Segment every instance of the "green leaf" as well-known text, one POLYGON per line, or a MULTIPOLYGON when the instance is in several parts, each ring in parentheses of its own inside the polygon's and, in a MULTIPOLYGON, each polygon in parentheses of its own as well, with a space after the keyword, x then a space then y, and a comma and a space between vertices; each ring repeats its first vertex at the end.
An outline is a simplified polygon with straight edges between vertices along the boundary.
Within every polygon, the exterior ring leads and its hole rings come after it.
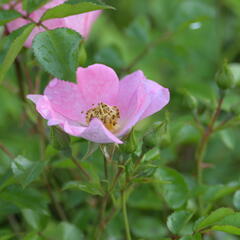
POLYGON ((240 125, 240 115, 238 115, 231 118, 231 119, 226 122, 222 127, 221 125, 215 129, 218 131, 219 131, 223 129, 230 128, 232 128, 240 125))
POLYGON ((163 181, 170 182, 163 185, 161 185, 161 188, 162 194, 166 201, 169 206, 170 207, 174 209, 182 207, 186 202, 188 198, 188 187, 182 175, 175 170, 170 168, 164 167, 160 167, 162 168, 157 169, 155 173, 155 177, 161 181, 163 181))
POLYGON ((24 29, 20 36, 17 37, 13 42, 8 50, 8 51, 4 59, 2 64, 0 66, 0 83, 2 82, 6 74, 13 63, 15 59, 21 50, 26 40, 32 31, 35 26, 35 24, 29 24, 25 26, 24 25, 24 29))
POLYGON ((13 0, 0 0, 0 4, 5 4, 10 2, 11 1, 13 0))
POLYGON ((78 57, 79 49, 81 38, 80 34, 71 29, 63 28, 60 28, 52 30, 43 32, 38 34, 35 38, 33 42, 33 47, 34 53, 37 59, 46 71, 50 73, 56 77, 62 80, 75 81, 76 77, 76 71, 78 64, 78 57))
POLYGON ((11 21, 20 17, 21 17, 21 14, 18 12, 14 10, 0 10, 0 25, 3 25, 11 21))
POLYGON ((221 226, 217 225, 215 227, 214 225, 211 229, 216 231, 220 231, 236 235, 240 235, 240 228, 234 226, 226 225, 221 226))
POLYGON ((136 151, 138 143, 137 142, 134 130, 133 128, 132 130, 128 135, 125 141, 125 138, 124 140, 124 144, 121 144, 120 148, 122 151, 131 154, 129 153, 134 153, 136 151))
POLYGON ((86 239, 81 231, 75 225, 65 222, 63 222, 54 227, 53 228, 51 231, 51 233, 46 233, 46 237, 50 239, 65 240, 82 240, 86 239))
POLYGON ((210 213, 210 215, 204 218, 200 219, 194 227, 195 231, 200 231, 200 230, 210 226, 227 216, 235 212, 232 209, 228 208, 220 208, 210 213))
POLYGON ((236 208, 236 209, 240 210, 240 190, 239 190, 235 192, 233 199, 233 204, 236 208))
POLYGON ((63 190, 73 189, 77 189, 91 194, 94 195, 98 195, 102 196, 103 194, 101 187, 98 183, 90 182, 86 182, 70 181, 71 182, 67 182, 63 187, 63 190))
POLYGON ((188 211, 182 210, 178 211, 177 211, 170 215, 167 220, 167 225, 169 229, 173 234, 177 234, 178 235, 182 229, 188 222, 191 218, 193 214, 193 213, 188 211))
POLYGON ((8 186, 12 184, 16 183, 16 179, 13 175, 12 171, 10 170, 8 171, 7 172, 7 173, 2 176, 1 175, 0 182, 0 191, 1 191, 8 186))
POLYGON ((61 151, 70 151, 71 154, 70 143, 70 139, 69 135, 68 135, 60 129, 56 127, 52 127, 51 130, 51 143, 54 148, 61 151))
POLYGON ((28 234, 24 236, 23 240, 43 240, 43 238, 42 238, 38 235, 39 234, 35 232, 32 232, 28 233, 28 234))
POLYGON ((232 214, 231 214, 227 216, 226 215, 225 217, 216 223, 219 225, 231 225, 236 227, 240 227, 240 213, 234 213, 232 214))
POLYGON ((226 196, 231 194, 240 188, 239 183, 237 182, 230 182, 229 184, 223 185, 216 185, 209 187, 209 188, 205 195, 205 201, 208 202, 212 203, 226 196))
POLYGON ((25 220, 28 224, 30 226, 35 230, 42 231, 46 227, 48 222, 47 220, 48 216, 42 212, 34 211, 31 209, 23 209, 22 212, 23 216, 25 220))
POLYGON ((0 63, 2 64, 5 57, 10 47, 16 38, 20 36, 22 34, 26 27, 26 25, 14 31, 10 34, 8 36, 4 37, 1 39, 0 40, 0 63))
POLYGON ((185 236, 179 239, 180 240, 202 240, 201 234, 200 233, 196 233, 198 234, 194 234, 193 236, 185 236))
POLYGON ((82 1, 68 1, 63 4, 57 6, 53 8, 49 9, 45 12, 41 18, 41 21, 44 21, 49 19, 58 18, 63 18, 69 16, 75 15, 83 13, 97 10, 110 9, 114 9, 113 7, 100 3, 102 2, 96 1, 90 1, 86 0, 82 1))
POLYGON ((85 154, 82 158, 81 160, 82 162, 86 160, 98 149, 99 145, 99 143, 89 142, 88 141, 88 145, 87 150, 85 154))
POLYGON ((28 188, 24 189, 21 187, 16 186, 12 186, 5 190, 6 191, 0 193, 0 199, 9 203, 13 204, 21 209, 28 208, 42 212, 46 211, 47 204, 47 200, 45 196, 41 193, 35 189, 31 188, 28 188))
POLYGON ((128 199, 128 206, 130 206, 132 208, 138 209, 142 210, 157 211, 161 210, 163 208, 163 204, 161 200, 162 200, 158 193, 155 192, 151 184, 140 184, 137 188, 133 189, 128 199), (141 196, 145 195, 144 196, 144 197, 141 196))
POLYGON ((0 232, 0 240, 9 240, 14 238, 14 234, 9 234, 2 236, 0 232))
POLYGON ((23 0, 23 9, 29 13, 30 13, 39 8, 43 5, 47 3, 50 0, 23 0))
POLYGON ((142 162, 148 161, 152 161, 157 160, 160 158, 160 151, 158 147, 154 147, 156 148, 153 148, 145 153, 143 157, 142 162))
POLYGON ((38 161, 34 162, 29 160, 22 156, 19 156, 15 158, 11 165, 11 166, 13 173, 17 179, 22 185, 24 187, 25 187, 38 178, 42 171, 43 171, 45 164, 44 162, 38 161))
POLYGON ((163 236, 165 236, 166 230, 164 224, 160 223, 162 222, 158 219, 153 217, 141 215, 137 215, 134 219, 131 224, 131 230, 136 237, 135 239, 150 239, 148 240, 157 239, 162 239, 163 236))

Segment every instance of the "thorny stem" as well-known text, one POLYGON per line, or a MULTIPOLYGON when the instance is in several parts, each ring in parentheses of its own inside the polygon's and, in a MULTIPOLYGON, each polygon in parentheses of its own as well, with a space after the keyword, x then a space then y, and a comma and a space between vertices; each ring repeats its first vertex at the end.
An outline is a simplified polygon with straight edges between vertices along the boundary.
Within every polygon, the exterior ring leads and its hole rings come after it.
POLYGON ((46 146, 45 142, 46 138, 44 129, 44 125, 41 117, 39 116, 38 115, 37 122, 37 130, 40 137, 40 158, 43 162, 45 155, 45 144, 46 146))
POLYGON ((108 180, 108 166, 107 159, 104 155, 104 167, 105 179, 108 180))
MULTIPOLYGON (((30 17, 29 18, 29 14, 28 13, 24 15, 20 12, 15 9, 16 6, 19 1, 15 2, 17 3, 11 5, 11 3, 10 2, 11 7, 10 5, 10 9, 14 9, 16 11, 23 16, 22 17, 22 18, 27 20, 31 22, 32 23, 37 24, 35 25, 40 26, 46 30, 49 30, 47 26, 46 26, 40 21, 37 22, 30 17)), ((2 9, 1 6, 0 9, 2 9)))
POLYGON ((9 158, 14 159, 15 157, 15 155, 9 151, 7 147, 1 143, 0 144, 0 148, 9 158))
POLYGON ((131 235, 130 231, 128 218, 127 213, 127 208, 126 203, 127 199, 126 194, 126 190, 123 190, 122 193, 122 207, 124 222, 126 234, 126 238, 127 240, 131 240, 131 235))
POLYGON ((73 162, 83 174, 89 181, 91 178, 87 171, 83 168, 79 162, 79 161, 76 160, 74 156, 71 156, 71 159, 73 162))
MULTIPOLYGON (((95 234, 96 240, 100 240, 105 227, 110 220, 114 214, 115 210, 110 214, 112 215, 105 218, 105 213, 107 204, 112 191, 117 183, 117 181, 120 176, 122 172, 122 169, 119 168, 119 169, 113 180, 113 182, 110 188, 107 189, 103 198, 100 210, 99 219, 99 223, 95 234)), ((110 154, 104 146, 100 146, 100 148, 104 156, 104 165, 105 177, 107 181, 108 179, 108 162, 112 162, 112 158, 114 153, 115 148, 114 147, 110 154)))
POLYGON ((97 238, 95 239, 99 240, 105 228, 108 223, 112 218, 114 215, 117 209, 113 208, 110 214, 105 219, 104 214, 106 208, 107 202, 110 196, 110 195, 115 187, 117 183, 120 176, 122 175, 124 168, 120 167, 118 171, 113 180, 113 182, 109 190, 104 197, 102 203, 102 205, 100 213, 100 222, 98 226, 97 234, 97 238))
POLYGON ((97 228, 96 233, 96 240, 100 240, 106 224, 105 221, 104 216, 105 218, 105 212, 109 196, 109 194, 110 193, 106 192, 102 200, 101 208, 100 209, 100 213, 99 217, 100 221, 97 228))
MULTIPOLYGON (((196 151, 197 172, 197 178, 198 186, 200 186, 203 184, 202 175, 202 169, 203 169, 202 165, 206 148, 210 137, 214 131, 214 125, 221 111, 221 107, 224 99, 224 92, 220 92, 220 96, 216 109, 213 114, 211 119, 202 136, 200 142, 196 151)), ((201 196, 200 195, 198 199, 200 212, 202 215, 203 209, 203 205, 201 196)))
POLYGON ((37 22, 33 20, 33 19, 28 16, 23 16, 24 19, 28 20, 33 23, 34 23, 38 26, 40 26, 46 30, 47 32, 49 30, 47 26, 44 25, 41 21, 37 22))

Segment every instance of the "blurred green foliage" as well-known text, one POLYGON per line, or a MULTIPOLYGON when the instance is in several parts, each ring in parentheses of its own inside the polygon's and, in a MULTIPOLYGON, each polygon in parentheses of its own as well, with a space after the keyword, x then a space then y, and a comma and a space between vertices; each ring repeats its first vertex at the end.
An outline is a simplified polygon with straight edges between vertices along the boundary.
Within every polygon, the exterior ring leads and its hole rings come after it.
MULTIPOLYGON (((121 77, 140 68, 147 77, 170 89, 171 101, 165 110, 141 122, 135 127, 134 138, 129 140, 139 143, 127 151, 130 155, 123 151, 120 157, 137 161, 142 156, 142 165, 136 170, 133 162, 128 165, 129 174, 134 173, 136 177, 128 201, 129 222, 133 239, 149 240, 180 239, 202 239, 193 229, 206 229, 220 230, 205 233, 203 240, 235 240, 240 238, 229 233, 240 235, 240 217, 230 209, 240 210, 240 181, 239 177, 240 159, 240 150, 237 145, 240 140, 239 128, 240 36, 240 0, 108 0, 107 4, 114 6, 116 10, 104 12, 95 24, 90 37, 85 43, 84 54, 88 54, 85 66, 97 62, 112 66, 121 77), (226 59, 229 64, 236 85, 226 91, 221 113, 217 122, 232 120, 227 125, 218 131, 210 138, 204 158, 203 184, 202 188, 197 188, 195 153, 202 134, 198 121, 205 126, 209 123, 212 113, 216 108, 219 96, 219 91, 214 76, 226 59), (200 195, 206 204, 205 215, 220 207, 204 219, 198 219, 198 203, 195 197, 200 195), (236 227, 226 216, 232 214, 236 227)), ((84 159, 83 166, 90 174, 93 180, 91 184, 80 181, 82 177, 68 155, 57 151, 50 143, 50 130, 35 112, 30 103, 20 99, 15 69, 13 65, 0 87, 0 147, 5 151, 0 151, 0 240, 7 239, 42 240, 46 239, 67 240, 93 239, 92 234, 98 222, 98 211, 103 187, 109 183, 103 183, 103 157, 99 147, 84 140, 71 137, 72 154, 79 159, 84 159), (46 146, 46 165, 38 163, 43 157, 41 153, 46 146), (38 136, 41 131, 46 132, 43 139, 38 136)), ((23 80, 39 84, 41 93, 51 78, 38 64, 31 49, 23 49, 18 59, 24 72, 31 70, 23 80)), ((107 240, 125 240, 121 213, 116 212, 112 220, 107 226, 103 238, 107 240)), ((0 58, 1 64, 11 41, 3 37, 3 28, 0 28, 0 58)), ((117 193, 112 200, 115 207, 119 206, 117 193)), ((24 94, 31 93, 26 86, 24 94)), ((109 205, 107 211, 111 211, 109 205)))

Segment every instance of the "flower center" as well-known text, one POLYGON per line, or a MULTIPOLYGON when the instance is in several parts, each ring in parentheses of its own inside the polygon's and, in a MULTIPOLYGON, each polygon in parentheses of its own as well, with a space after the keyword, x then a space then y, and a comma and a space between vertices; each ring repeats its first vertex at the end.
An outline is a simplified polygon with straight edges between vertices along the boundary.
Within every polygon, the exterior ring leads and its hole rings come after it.
POLYGON ((101 102, 95 107, 90 109, 86 112, 86 122, 88 125, 93 118, 97 118, 102 121, 106 128, 111 131, 115 131, 117 129, 118 125, 118 121, 120 118, 120 113, 118 107, 114 106, 110 106, 101 102))

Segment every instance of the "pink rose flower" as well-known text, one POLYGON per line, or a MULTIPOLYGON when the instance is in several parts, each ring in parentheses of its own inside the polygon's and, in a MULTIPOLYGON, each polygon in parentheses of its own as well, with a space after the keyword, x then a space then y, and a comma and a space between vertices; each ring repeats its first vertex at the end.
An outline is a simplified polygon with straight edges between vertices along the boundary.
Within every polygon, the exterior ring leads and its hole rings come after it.
POLYGON ((55 79, 50 82, 46 88, 43 95, 28 95, 27 97, 36 104, 36 108, 43 118, 47 119, 49 126, 57 125, 68 134, 84 138, 91 141, 99 143, 115 143, 122 144, 120 138, 128 132, 138 121, 147 117, 161 110, 170 100, 169 90, 163 87, 154 81, 148 80, 140 70, 128 75, 119 81, 118 77, 112 68, 99 64, 95 64, 85 68, 79 67, 77 70, 77 83, 73 83, 55 79))
MULTIPOLYGON (((91 27, 93 23, 97 18, 102 11, 93 11, 89 12, 71 16, 63 18, 53 19, 47 20, 42 22, 47 28, 51 30, 57 28, 61 28, 63 27, 72 29, 78 32, 85 38, 87 38, 91 27)), ((48 3, 44 5, 40 8, 30 14, 29 17, 36 22, 38 22, 47 9, 52 8, 63 3, 66 0, 53 0, 48 3)), ((7 24, 7 29, 11 32, 31 22, 23 18, 19 18, 7 24)), ((26 41, 24 45, 27 47, 31 47, 34 37, 39 33, 45 31, 44 27, 39 26, 35 27, 30 35, 26 41)), ((15 7, 15 9, 24 15, 26 14, 22 7, 22 3, 18 3, 15 7)), ((7 10, 9 7, 9 5, 4 6, 7 10)))

